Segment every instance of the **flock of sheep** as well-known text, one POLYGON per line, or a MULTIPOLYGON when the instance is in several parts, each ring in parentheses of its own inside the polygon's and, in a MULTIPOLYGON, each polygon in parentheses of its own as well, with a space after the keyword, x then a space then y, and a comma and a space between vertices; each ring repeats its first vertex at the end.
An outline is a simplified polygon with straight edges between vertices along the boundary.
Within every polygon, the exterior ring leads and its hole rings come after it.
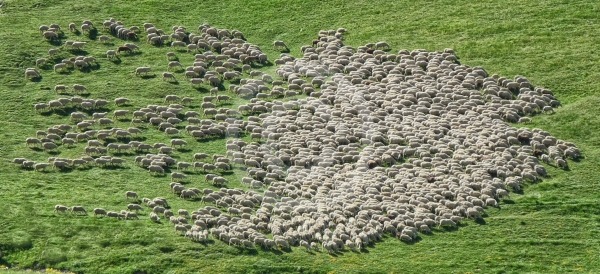
MULTIPOLYGON (((335 253, 346 249, 359 250, 380 240, 386 233, 409 243, 419 239, 419 233, 431 233, 433 229, 457 227, 465 218, 478 219, 484 215, 485 208, 498 206, 498 201, 513 191, 519 191, 525 182, 537 182, 546 176, 545 164, 568 170, 568 159, 576 160, 582 156, 574 144, 560 140, 540 129, 514 128, 508 123, 527 123, 534 114, 553 112, 560 104, 550 90, 535 86, 521 75, 512 79, 488 74, 483 68, 460 65, 454 51, 401 50, 391 54, 388 43, 378 42, 355 48, 343 44, 345 29, 321 31, 311 45, 303 46, 301 58, 283 54, 273 63, 277 65, 276 77, 252 69, 252 65, 267 63, 267 58, 258 46, 247 43, 242 32, 216 28, 203 23, 195 35, 178 25, 170 35, 148 23, 141 28, 124 26, 115 20, 106 20, 102 26, 119 39, 135 41, 143 29, 147 43, 155 46, 170 45, 195 54, 195 62, 187 68, 173 59, 174 53, 167 53, 168 71, 162 74, 164 80, 176 81, 172 68, 181 68, 192 84, 210 83, 210 94, 199 99, 172 94, 160 99, 163 104, 149 105, 133 111, 114 109, 108 119, 109 101, 68 97, 34 105, 36 111, 55 111, 76 108, 69 114, 74 125, 57 125, 26 139, 27 146, 40 146, 45 150, 56 150, 59 145, 73 146, 86 141, 85 155, 78 159, 51 158, 48 163, 37 163, 19 157, 14 162, 26 168, 42 171, 51 166, 59 169, 81 165, 121 165, 129 160, 107 154, 125 152, 137 155, 132 162, 159 177, 174 169, 169 175, 171 193, 199 208, 193 211, 179 209, 176 217, 164 198, 140 199, 150 210, 149 219, 155 223, 165 218, 185 237, 202 242, 210 236, 229 244, 247 248, 284 249, 295 246, 335 253), (208 137, 227 138, 226 155, 209 155, 200 151, 188 162, 171 156, 191 140, 208 137), (135 125, 156 128, 172 138, 170 144, 138 142, 132 137, 145 133, 135 125), (240 182, 249 190, 226 188, 227 181, 217 173, 241 167, 247 172, 240 182), (212 188, 187 188, 180 182, 189 180, 190 169, 202 170, 205 181, 214 184, 212 188), (218 106, 234 97, 244 98, 248 101, 234 110, 218 106), (116 121, 128 121, 133 126, 126 129, 114 127, 116 121), (228 95, 224 94, 222 84, 236 79, 236 84, 228 83, 228 95), (78 110, 96 111, 90 117, 78 110), (200 103, 201 113, 190 107, 200 103), (250 135, 250 142, 240 138, 250 135)), ((96 207, 93 214, 136 220, 142 207, 134 202, 127 211, 115 212, 96 207)), ((115 107, 135 104, 135 100, 120 97, 114 100, 115 107)), ((153 71, 148 67, 138 67, 134 73, 142 76, 153 71)), ((272 44, 278 50, 289 49, 281 40, 272 44)), ((72 213, 86 213, 82 206, 70 207, 72 213)), ((137 193, 128 191, 125 198, 139 199, 137 193)), ((57 205, 55 211, 66 212, 69 207, 57 205)), ((56 86, 56 92, 67 92, 68 87, 56 86)), ((81 92, 87 89, 73 86, 73 91, 81 92)))

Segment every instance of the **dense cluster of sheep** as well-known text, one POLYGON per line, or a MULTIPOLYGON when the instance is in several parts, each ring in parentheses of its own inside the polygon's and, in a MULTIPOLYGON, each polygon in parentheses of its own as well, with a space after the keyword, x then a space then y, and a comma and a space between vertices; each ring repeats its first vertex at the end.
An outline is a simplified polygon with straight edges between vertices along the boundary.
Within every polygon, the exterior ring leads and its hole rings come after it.
MULTIPOLYGON (((58 125, 26 139, 26 145, 49 151, 86 142, 85 155, 77 159, 51 158, 43 164, 17 157, 14 162, 26 169, 41 170, 51 167, 60 169, 91 165, 104 166, 122 165, 126 159, 108 155, 114 153, 135 155, 134 163, 157 176, 169 175, 171 194, 185 200, 205 204, 195 211, 171 210, 164 198, 141 199, 141 203, 151 208, 148 219, 159 224, 162 217, 174 225, 175 231, 194 241, 203 242, 211 236, 228 244, 246 248, 285 249, 296 246, 333 253, 346 249, 357 250, 380 240, 386 233, 407 242, 417 241, 420 233, 431 233, 433 229, 457 227, 465 218, 476 219, 483 217, 485 208, 498 206, 498 201, 527 182, 536 182, 547 175, 544 163, 568 170, 568 160, 582 157, 574 144, 560 140, 539 129, 513 128, 506 122, 527 123, 532 115, 553 112, 560 104, 549 89, 534 86, 522 75, 512 79, 488 74, 483 68, 460 65, 452 48, 437 52, 422 50, 390 52, 390 45, 382 41, 355 48, 342 44, 346 29, 321 31, 311 45, 303 46, 300 59, 284 53, 276 61, 276 77, 254 70, 251 65, 267 64, 267 57, 258 46, 248 43, 241 32, 201 25, 196 35, 179 26, 173 27, 170 35, 150 23, 145 23, 146 42, 159 47, 169 42, 174 51, 181 49, 195 54, 195 62, 187 68, 177 61, 175 52, 167 53, 167 71, 161 74, 163 80, 176 81, 176 71, 181 69, 193 85, 211 84, 210 94, 200 100, 171 94, 162 98, 163 105, 150 105, 131 111, 117 108, 108 113, 109 101, 74 97, 57 99, 34 105, 37 112, 76 109, 69 114, 74 125, 58 125), (189 161, 172 155, 189 143, 184 139, 227 138, 225 156, 197 152, 189 161), (171 137, 170 144, 141 142, 131 138, 144 133, 137 125, 156 128, 171 137), (218 173, 236 168, 247 171, 241 182, 247 190, 226 188, 227 180, 218 173), (191 169, 202 172, 206 182, 214 188, 187 187, 182 183, 190 180, 191 169), (249 100, 235 109, 221 107, 234 96, 249 100), (118 121, 130 121, 131 127, 124 129, 113 126, 118 121), (236 80, 229 87, 230 95, 223 94, 223 83, 236 80), (250 143, 238 138, 250 136, 250 143), (191 109, 197 103, 202 111, 191 109)), ((141 30, 111 19, 103 23, 104 28, 120 39, 136 41, 141 30)), ((126 211, 116 212, 95 208, 93 214, 124 219, 137 219, 141 205, 133 202, 126 211)), ((107 52, 107 58, 114 58, 120 51, 135 51, 139 47, 129 42, 115 51, 107 52)), ((130 98, 114 98, 115 107, 132 105, 130 98)), ((133 73, 143 76, 153 72, 151 67, 140 66, 133 73)), ((283 41, 275 41, 272 46, 278 50, 290 50, 283 41)), ((87 91, 83 85, 73 85, 75 95, 87 91)), ((68 93, 68 86, 56 85, 56 93, 68 93)), ((137 192, 127 191, 126 199, 138 199, 137 192)), ((57 205, 54 211, 67 212, 69 207, 57 205)), ((72 42, 70 48, 83 48, 85 44, 72 42)), ((92 29, 92 22, 84 22, 85 29, 92 29)), ((86 213, 81 206, 71 212, 86 213)), ((32 68, 28 77, 39 77, 32 68)))

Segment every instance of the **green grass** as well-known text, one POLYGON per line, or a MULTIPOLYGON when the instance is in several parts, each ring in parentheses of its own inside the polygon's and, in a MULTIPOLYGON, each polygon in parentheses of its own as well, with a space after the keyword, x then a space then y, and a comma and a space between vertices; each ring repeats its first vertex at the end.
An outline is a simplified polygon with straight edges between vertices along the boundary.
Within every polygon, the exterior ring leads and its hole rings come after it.
MULTIPOLYGON (((594 1, 545 0, 536 2, 511 0, 491 1, 280 1, 111 1, 5 0, 0 8, 0 159, 0 263, 23 269, 50 267, 85 273, 263 273, 288 272, 321 273, 525 273, 600 272, 600 193, 597 181, 600 176, 600 136, 600 68, 597 64, 600 58, 596 51, 600 42, 600 5, 594 1), (34 66, 35 58, 45 57, 51 45, 41 38, 37 29, 40 24, 58 23, 65 28, 68 23, 89 19, 98 24, 109 17, 120 19, 128 26, 151 22, 168 31, 173 25, 183 25, 193 30, 204 21, 221 28, 238 29, 253 43, 262 47, 273 61, 278 54, 269 46, 273 40, 283 39, 298 57, 300 45, 309 44, 319 30, 342 27, 348 28, 346 44, 354 46, 385 39, 395 50, 423 48, 429 50, 455 49, 463 64, 484 67, 488 72, 510 77, 523 74, 535 85, 552 89, 563 105, 555 114, 535 117, 529 127, 542 128, 557 137, 575 143, 584 152, 585 160, 570 164, 570 172, 549 168, 550 178, 538 184, 526 187, 522 195, 515 194, 498 209, 489 209, 485 224, 467 223, 454 232, 436 231, 411 246, 390 238, 361 253, 347 252, 339 256, 306 252, 300 249, 282 253, 238 249, 221 243, 202 245, 185 240, 174 232, 171 225, 154 225, 145 219, 138 221, 121 221, 83 217, 56 216, 52 211, 54 204, 80 205, 118 210, 125 208, 124 190, 136 190, 144 197, 167 196, 173 207, 193 209, 200 206, 167 195, 168 179, 149 176, 146 171, 129 163, 124 170, 93 169, 42 173, 21 170, 8 162, 19 156, 42 162, 50 155, 25 148, 24 140, 37 130, 68 122, 67 116, 35 114, 31 105, 57 97, 49 90, 56 84, 84 83, 91 92, 90 98, 113 99, 122 95, 134 100, 131 109, 160 102, 164 95, 174 93, 184 96, 203 96, 183 81, 179 85, 167 84, 158 78, 141 80, 133 76, 134 67, 145 65, 155 68, 154 73, 166 71, 165 48, 152 48, 141 42, 142 54, 123 58, 119 65, 100 58, 100 68, 90 73, 57 74, 44 69, 41 82, 25 81, 23 69, 34 66)), ((191 143, 190 150, 223 153, 223 140, 205 143, 191 143)), ((85 50, 91 55, 99 57, 110 47, 90 42, 85 50)), ((145 142, 166 142, 168 138, 156 131, 148 131, 145 142)), ((60 156, 71 157, 81 154, 82 144, 72 149, 60 148, 60 156)), ((231 187, 240 186, 235 180, 239 173, 228 175, 231 187)), ((194 176, 193 187, 205 187, 199 176, 194 176)), ((180 53, 181 62, 189 63, 194 56, 180 53)), ((86 36, 76 37, 67 33, 69 39, 87 41, 86 36)), ((190 159, 191 152, 176 154, 183 159, 190 159)))

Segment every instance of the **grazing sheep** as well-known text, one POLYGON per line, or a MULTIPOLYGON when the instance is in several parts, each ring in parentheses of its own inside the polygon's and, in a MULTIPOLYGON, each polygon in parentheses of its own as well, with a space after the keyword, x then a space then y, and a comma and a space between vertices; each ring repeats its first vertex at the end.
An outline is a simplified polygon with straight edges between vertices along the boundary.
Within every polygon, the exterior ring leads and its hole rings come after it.
POLYGON ((162 75, 162 79, 163 81, 167 80, 168 81, 172 81, 177 82, 177 80, 174 75, 173 73, 167 72, 163 72, 162 75))
POLYGON ((156 223, 160 223, 160 218, 156 213, 152 212, 151 212, 149 216, 149 218, 152 222, 156 223))
POLYGON ((138 194, 136 192, 132 191, 128 191, 125 193, 126 199, 132 198, 136 200, 138 199, 138 194))
POLYGON ((136 212, 140 210, 144 210, 143 209, 139 204, 128 204, 127 209, 132 211, 136 211, 136 212))
POLYGON ((79 84, 74 84, 72 88, 75 93, 79 93, 80 94, 86 92, 87 92, 87 88, 83 85, 79 84))
POLYGON ((116 51, 114 50, 107 50, 106 53, 106 58, 109 59, 113 59, 117 57, 116 51))
POLYGON ((120 55, 122 51, 123 52, 128 52, 126 53, 130 54, 134 51, 129 47, 125 46, 119 46, 116 51, 117 54, 120 55))
POLYGON ((66 213, 69 209, 67 206, 61 205, 55 205, 54 210, 54 212, 66 213))
POLYGON ((107 215, 107 211, 105 209, 101 208, 94 208, 93 210, 94 216, 100 215, 105 216, 107 215))
POLYGON ((179 148, 186 146, 187 146, 187 142, 185 140, 179 139, 172 139, 170 142, 172 147, 181 147, 179 148))
POLYGON ((375 49, 380 49, 389 50, 390 48, 389 44, 385 42, 379 42, 375 43, 375 49))
POLYGON ((41 76, 40 73, 36 70, 32 68, 29 68, 25 70, 25 77, 29 79, 33 79, 42 77, 41 76))
POLYGON ((183 69, 183 67, 181 63, 177 61, 170 61, 168 64, 168 70, 170 71, 171 68, 177 68, 175 67, 182 69, 183 69))
POLYGON ((87 213, 85 209, 81 206, 72 206, 70 209, 71 213, 74 214, 78 214, 87 215, 87 213))
POLYGON ((138 75, 147 75, 149 72, 150 74, 151 68, 149 67, 139 67, 135 69, 135 74, 138 75))
POLYGON ((114 102, 116 106, 121 106, 123 105, 131 103, 129 102, 131 101, 127 98, 123 97, 119 97, 115 99, 114 98, 114 102))
POLYGON ((289 51, 289 49, 286 44, 283 41, 277 40, 273 42, 273 46, 275 50, 285 50, 289 51))

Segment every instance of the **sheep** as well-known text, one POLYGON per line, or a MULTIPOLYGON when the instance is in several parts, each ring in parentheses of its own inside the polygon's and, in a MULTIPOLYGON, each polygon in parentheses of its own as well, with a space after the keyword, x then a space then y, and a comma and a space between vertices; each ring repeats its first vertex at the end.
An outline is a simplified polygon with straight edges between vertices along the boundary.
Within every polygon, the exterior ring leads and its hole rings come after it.
POLYGON ((128 104, 132 101, 124 97, 118 97, 117 99, 116 97, 114 101, 116 106, 120 106, 128 104))
POLYGON ((66 206, 62 205, 55 205, 54 210, 54 212, 65 213, 70 209, 66 206))
POLYGON ((83 85, 79 84, 74 84, 72 88, 75 93, 79 93, 80 94, 86 92, 87 92, 87 88, 83 85))
POLYGON ((178 102, 182 99, 179 96, 175 95, 166 95, 164 99, 165 104, 166 103, 178 102))
POLYGON ((113 113, 113 118, 121 118, 127 116, 129 114, 129 110, 115 110, 113 113))
POLYGON ((177 80, 174 75, 173 73, 167 72, 163 72, 162 75, 162 80, 165 81, 165 80, 169 81, 173 81, 177 82, 177 80))
POLYGON ((80 214, 87 215, 87 213, 85 209, 81 206, 72 206, 70 209, 71 213, 74 214, 80 214))
POLYGON ((87 43, 85 42, 74 42, 71 44, 71 48, 74 50, 83 50, 83 49, 87 43))
POLYGON ((152 212, 151 212, 149 216, 149 218, 152 222, 156 223, 160 223, 160 218, 156 213, 152 212))
POLYGON ((289 49, 286 44, 283 41, 277 40, 273 42, 273 46, 275 50, 284 50, 289 51, 289 49))
POLYGON ((25 77, 29 79, 34 79, 39 78, 41 77, 40 73, 36 70, 31 68, 29 68, 25 70, 25 77))
POLYGON ((389 44, 385 42, 381 41, 383 42, 379 42, 375 43, 375 49, 380 49, 389 50, 390 48, 389 44))
POLYGON ((128 204, 127 209, 131 211, 136 211, 136 212, 140 210, 144 210, 143 209, 139 204, 128 204))
POLYGON ((138 215, 136 214, 138 213, 132 212, 126 212, 124 218, 127 219, 139 219, 138 215))
POLYGON ((168 66, 168 68, 169 72, 171 68, 173 68, 177 67, 181 69, 183 69, 183 67, 181 63, 177 61, 169 61, 168 66))
POLYGON ((185 140, 179 139, 172 139, 170 142, 172 147, 180 147, 180 148, 187 145, 187 142, 185 140))
POLYGON ((34 169, 34 170, 38 171, 42 171, 46 169, 46 168, 50 166, 50 164, 46 163, 35 163, 33 167, 34 169))
POLYGON ((163 175, 165 171, 164 170, 161 166, 155 165, 151 165, 147 167, 149 172, 153 174, 156 174, 163 175))
POLYGON ((133 198, 135 200, 139 199, 138 198, 138 194, 136 192, 132 191, 127 191, 125 194, 126 199, 128 200, 129 198, 133 198))
POLYGON ((135 75, 148 75, 148 72, 149 74, 151 69, 148 67, 139 67, 135 69, 135 75))
POLYGON ((93 211, 94 216, 99 216, 97 215, 105 216, 107 215, 107 211, 105 209, 101 208, 94 208, 93 211))

